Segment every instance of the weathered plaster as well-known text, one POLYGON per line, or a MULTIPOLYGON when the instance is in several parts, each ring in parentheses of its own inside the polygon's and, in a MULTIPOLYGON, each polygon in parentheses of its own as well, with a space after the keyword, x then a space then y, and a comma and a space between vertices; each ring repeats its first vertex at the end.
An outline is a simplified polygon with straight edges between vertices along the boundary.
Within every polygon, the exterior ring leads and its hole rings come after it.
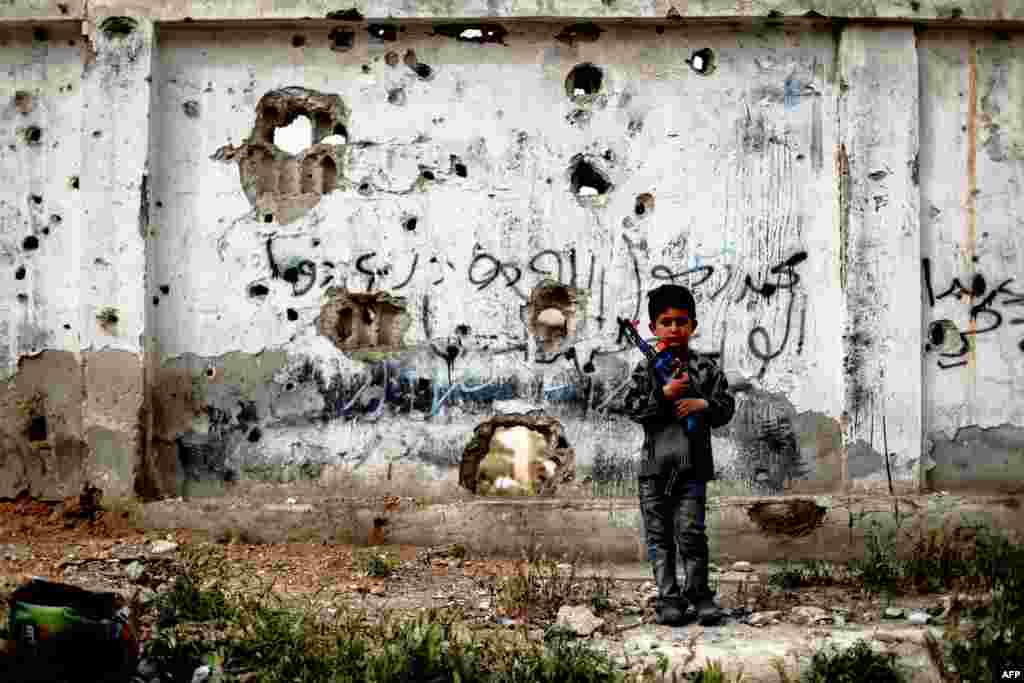
MULTIPOLYGON (((785 20, 811 7, 794 1, 767 22, 654 21, 672 7, 585 4, 488 7, 495 16, 649 17, 572 27, 564 21, 508 21, 486 45, 460 39, 437 21, 392 21, 381 35, 321 4, 173 3, 152 9, 114 3, 67 6, 66 24, 12 23, 4 28, 0 57, 11 76, 0 111, 0 263, 15 285, 0 293, 0 353, 13 400, 1 413, 5 487, 60 491, 86 481, 156 496, 208 490, 267 466, 359 472, 428 466, 437 478, 457 467, 471 431, 494 414, 544 412, 559 420, 582 465, 593 461, 599 445, 622 462, 638 457, 640 429, 612 412, 639 354, 617 341, 616 316, 646 321, 645 291, 668 280, 691 285, 698 302, 697 350, 718 353, 739 400, 736 420, 713 436, 722 475, 752 479, 766 490, 836 488, 846 479, 910 484, 930 465, 920 434, 1024 423, 1017 397, 1024 372, 1016 336, 988 334, 992 313, 953 313, 954 297, 920 298, 926 253, 937 289, 954 277, 975 287, 975 307, 1000 286, 1003 306, 1017 305, 1008 279, 1021 271, 1019 34, 785 20), (329 144, 338 182, 326 182, 321 125, 297 164, 272 150, 255 185, 242 157, 298 110, 260 119, 268 93, 292 93, 315 119, 325 101, 345 136, 329 144), (955 390, 931 369, 933 328, 946 352, 957 352, 960 330, 970 331, 969 361, 955 390), (52 398, 31 410, 34 359, 61 358, 47 378, 80 398, 77 411, 52 398), (42 422, 47 417, 49 452, 28 437, 42 422), (228 17, 234 24, 183 22, 228 17), (309 23, 259 23, 308 17, 309 23)), ((772 6, 678 3, 679 18, 741 18, 772 6)), ((823 16, 894 17, 897 3, 832 3, 820 8, 823 16)), ((958 21, 1018 16, 1017 3, 965 3, 958 21)), ((484 6, 417 6, 417 17, 479 17, 484 6)), ((0 12, 9 21, 57 8, 38 3, 0 12)), ((410 17, 408 9, 366 5, 362 17, 410 17)), ((916 18, 952 16, 954 7, 921 2, 916 18)), ((1014 309, 1001 309, 1001 329, 1013 330, 1014 309)))

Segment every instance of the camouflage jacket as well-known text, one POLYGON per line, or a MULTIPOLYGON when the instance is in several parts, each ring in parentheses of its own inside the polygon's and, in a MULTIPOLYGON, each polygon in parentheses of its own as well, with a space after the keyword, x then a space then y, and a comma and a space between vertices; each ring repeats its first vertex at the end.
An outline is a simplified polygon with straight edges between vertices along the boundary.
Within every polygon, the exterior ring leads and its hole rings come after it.
POLYGON ((710 436, 712 429, 724 426, 732 419, 736 403, 729 391, 725 374, 710 356, 700 354, 691 350, 688 363, 692 390, 683 398, 704 398, 708 403, 708 409, 697 413, 697 430, 690 434, 685 433, 685 419, 675 416, 674 403, 665 398, 650 366, 646 360, 639 363, 633 371, 630 388, 621 405, 615 410, 643 426, 645 434, 639 477, 668 477, 675 468, 681 478, 709 481, 715 478, 710 436))

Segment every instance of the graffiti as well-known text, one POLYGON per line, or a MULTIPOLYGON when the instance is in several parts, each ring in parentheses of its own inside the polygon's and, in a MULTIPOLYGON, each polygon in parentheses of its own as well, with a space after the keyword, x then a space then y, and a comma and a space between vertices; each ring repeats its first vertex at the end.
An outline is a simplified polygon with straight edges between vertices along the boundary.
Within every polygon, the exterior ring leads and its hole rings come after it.
MULTIPOLYGON (((997 303, 1003 306, 1024 306, 1024 294, 1013 290, 1008 286, 1015 278, 1007 278, 990 290, 987 280, 981 272, 972 276, 969 287, 964 285, 960 278, 954 277, 948 288, 936 295, 933 287, 930 258, 923 258, 922 263, 922 278, 930 307, 934 308, 937 301, 953 297, 960 301, 966 300, 971 303, 968 313, 973 329, 963 331, 949 319, 934 320, 929 326, 928 339, 925 348, 926 352, 937 351, 939 358, 936 363, 940 369, 948 369, 968 365, 968 360, 945 362, 941 358, 963 358, 973 347, 973 338, 996 331, 1004 324, 1003 314, 994 307, 997 303), (979 319, 984 326, 977 327, 979 319), (1002 295, 1002 301, 996 301, 1002 295)), ((1024 325, 1024 318, 1012 318, 1007 322, 1011 326, 1024 325)), ((1018 348, 1024 352, 1024 337, 1018 343, 1018 348)))

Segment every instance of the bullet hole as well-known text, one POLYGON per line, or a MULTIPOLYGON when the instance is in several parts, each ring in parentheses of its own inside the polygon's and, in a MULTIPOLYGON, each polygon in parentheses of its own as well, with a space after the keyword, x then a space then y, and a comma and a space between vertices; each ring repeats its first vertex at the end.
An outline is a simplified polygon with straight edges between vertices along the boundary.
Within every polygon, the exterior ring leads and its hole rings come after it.
POLYGON ((403 224, 404 229, 407 231, 413 231, 416 229, 418 221, 416 217, 407 218, 403 224))
POLYGON ((27 294, 21 293, 20 292, 17 296, 18 301, 22 303, 27 303, 28 299, 28 298, 27 294))
POLYGON ((33 416, 30 421, 29 428, 29 432, 28 436, 29 440, 35 442, 47 440, 47 421, 45 416, 33 416))
POLYGON ((339 29, 335 29, 330 32, 328 37, 331 42, 331 49, 337 51, 346 51, 350 50, 354 47, 355 33, 351 31, 339 29))
POLYGON ((43 200, 42 196, 34 194, 33 193, 30 197, 31 201, 37 205, 41 204, 43 200))
POLYGON ((154 306, 157 306, 158 305, 160 300, 159 297, 155 296, 152 297, 152 302, 154 306))
POLYGON ((657 26, 656 29, 655 28, 657 34, 663 34, 665 29, 664 28, 663 26, 657 26))
POLYGON ((94 130, 96 131, 93 131, 92 136, 94 139, 98 139, 103 136, 102 135, 102 131, 98 130, 94 130))
POLYGON ((79 176, 72 176, 69 180, 70 189, 77 190, 80 188, 80 181, 79 176))
POLYGON ((592 112, 585 110, 579 109, 571 112, 567 115, 566 120, 570 125, 578 127, 583 127, 590 123, 592 116, 592 112))
POLYGON ((365 196, 369 196, 373 194, 373 188, 370 182, 364 180, 364 181, 359 184, 357 190, 361 195, 365 196))
POLYGON ((400 59, 397 53, 393 51, 389 51, 385 57, 385 61, 388 66, 393 67, 398 66, 400 59))
POLYGON ((652 194, 648 193, 642 193, 636 197, 634 212, 638 216, 645 216, 651 214, 654 208, 654 198, 652 194))
POLYGON ((388 93, 388 102, 393 105, 400 106, 404 106, 406 103, 406 94, 403 88, 390 89, 388 93))
POLYGON ((39 246, 39 241, 37 237, 33 235, 30 235, 25 238, 22 245, 24 250, 29 251, 37 249, 39 246))
POLYGON ((42 131, 40 127, 34 125, 26 128, 24 135, 25 141, 30 145, 37 145, 41 144, 42 131))
POLYGON ((463 163, 459 162, 455 164, 455 172, 457 176, 464 178, 468 177, 468 171, 466 165, 463 163))
POLYGON ((169 289, 170 289, 169 285, 164 284, 159 286, 159 290, 165 295, 169 294, 169 289))
POLYGON ((162 201, 157 201, 156 200, 155 205, 158 208, 162 208, 163 206, 163 205, 162 201))
POLYGON ((69 324, 64 324, 63 327, 65 330, 69 330, 71 329, 71 325, 69 324))
POLYGON ((16 108, 21 114, 26 115, 32 112, 34 108, 34 101, 32 95, 26 91, 16 91, 14 99, 14 103, 16 108))
POLYGON ((611 184, 605 175, 580 155, 575 156, 570 167, 570 184, 572 192, 580 198, 604 195, 611 189, 611 184))
POLYGON ((50 230, 48 227, 44 227, 41 232, 45 235, 49 235, 50 234, 50 230))
POLYGON ((435 180, 435 175, 432 171, 428 170, 422 170, 420 176, 429 181, 435 180))
POLYGON ((714 72, 716 67, 716 59, 713 51, 709 48, 704 48, 693 53, 687 61, 693 71, 701 75, 707 76, 714 72))
POLYGON ((429 65, 422 63, 418 63, 413 67, 413 70, 421 80, 429 80, 433 75, 433 70, 429 65))
POLYGON ((546 184, 550 185, 553 183, 553 179, 550 177, 549 176, 546 180, 546 184))
POLYGON ((182 104, 185 115, 190 118, 198 118, 200 113, 199 104, 196 100, 188 100, 182 104))
POLYGON ((295 387, 295 384, 291 382, 288 382, 285 387, 286 391, 290 391, 288 392, 294 391, 295 387))
POLYGON ((49 39, 48 33, 45 29, 39 28, 35 28, 33 31, 33 39, 38 42, 45 42, 49 39))
POLYGON ((604 152, 603 157, 606 161, 613 162, 615 161, 614 153, 609 149, 604 152))
POLYGON ((371 72, 371 67, 367 64, 363 64, 361 68, 363 73, 366 74, 370 74, 371 72))
POLYGON ((260 440, 262 435, 261 431, 258 427, 254 427, 248 434, 247 439, 250 443, 255 443, 260 440))
POLYGON ((268 224, 273 222, 273 214, 269 213, 268 213, 264 215, 264 223, 268 224))
POLYGON ((799 161, 804 161, 806 158, 807 157, 803 154, 801 153, 796 156, 796 160, 799 161))
POLYGON ((294 309, 288 308, 286 312, 287 314, 287 319, 290 321, 294 321, 298 320, 299 316, 298 312, 294 309))
POLYGON ((456 327, 456 334, 459 336, 465 336, 469 335, 470 331, 470 326, 463 324, 461 324, 456 327))
POLYGON ((292 46, 296 48, 300 48, 306 45, 306 37, 302 35, 295 35, 292 39, 292 46))
POLYGON ((311 243, 314 248, 320 246, 321 242, 321 240, 317 238, 313 238, 311 243))
POLYGON ((61 223, 62 222, 62 218, 60 215, 56 214, 51 214, 50 219, 49 219, 51 223, 52 224, 56 225, 61 223))
POLYGON ((596 94, 600 91, 603 78, 603 74, 600 68, 588 62, 573 67, 566 79, 565 86, 567 96, 572 100, 578 97, 596 94))
POLYGON ((25 279, 26 275, 26 270, 24 266, 19 266, 15 273, 15 280, 21 280, 25 279))
POLYGON ((269 293, 269 289, 265 285, 261 284, 254 284, 249 286, 248 293, 251 298, 257 298, 266 297, 269 293))
POLYGON ((461 42, 469 42, 481 44, 488 43, 495 43, 504 44, 504 39, 508 32, 504 27, 498 24, 445 24, 434 26, 434 34, 456 39, 461 42))
POLYGON ((367 31, 371 37, 371 40, 375 42, 392 42, 397 40, 397 32, 395 26, 391 25, 386 25, 374 24, 367 27, 367 31))
POLYGON ((299 269, 294 266, 290 266, 284 270, 282 275, 282 279, 290 284, 297 284, 299 277, 299 269))
POLYGON ((138 26, 137 21, 128 17, 119 16, 121 17, 110 17, 104 20, 100 25, 100 29, 108 39, 128 37, 138 26))

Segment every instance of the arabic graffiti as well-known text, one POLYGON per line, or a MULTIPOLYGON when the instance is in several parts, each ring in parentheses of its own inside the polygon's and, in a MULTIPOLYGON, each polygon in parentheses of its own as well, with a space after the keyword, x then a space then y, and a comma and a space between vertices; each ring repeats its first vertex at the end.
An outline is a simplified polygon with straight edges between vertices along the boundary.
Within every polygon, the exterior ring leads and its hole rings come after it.
MULTIPOLYGON (((948 288, 936 295, 932 283, 932 265, 930 259, 924 258, 922 262, 923 285, 930 307, 934 309, 936 302, 951 297, 969 304, 968 318, 973 328, 963 332, 957 324, 947 318, 935 320, 929 325, 926 352, 936 352, 939 357, 937 363, 939 368, 948 369, 967 365, 967 359, 944 363, 943 358, 964 358, 973 347, 976 336, 994 332, 1004 324, 1004 315, 994 306, 1024 306, 1024 294, 1013 290, 1009 286, 1014 278, 1003 279, 996 287, 990 289, 988 282, 982 273, 978 272, 971 277, 969 286, 965 286, 959 277, 954 277, 948 288), (979 320, 983 326, 978 326, 979 320)), ((1008 326, 1024 325, 1024 317, 1015 317, 1008 320, 1008 326)), ((1018 348, 1024 353, 1024 337, 1018 343, 1018 348)))

